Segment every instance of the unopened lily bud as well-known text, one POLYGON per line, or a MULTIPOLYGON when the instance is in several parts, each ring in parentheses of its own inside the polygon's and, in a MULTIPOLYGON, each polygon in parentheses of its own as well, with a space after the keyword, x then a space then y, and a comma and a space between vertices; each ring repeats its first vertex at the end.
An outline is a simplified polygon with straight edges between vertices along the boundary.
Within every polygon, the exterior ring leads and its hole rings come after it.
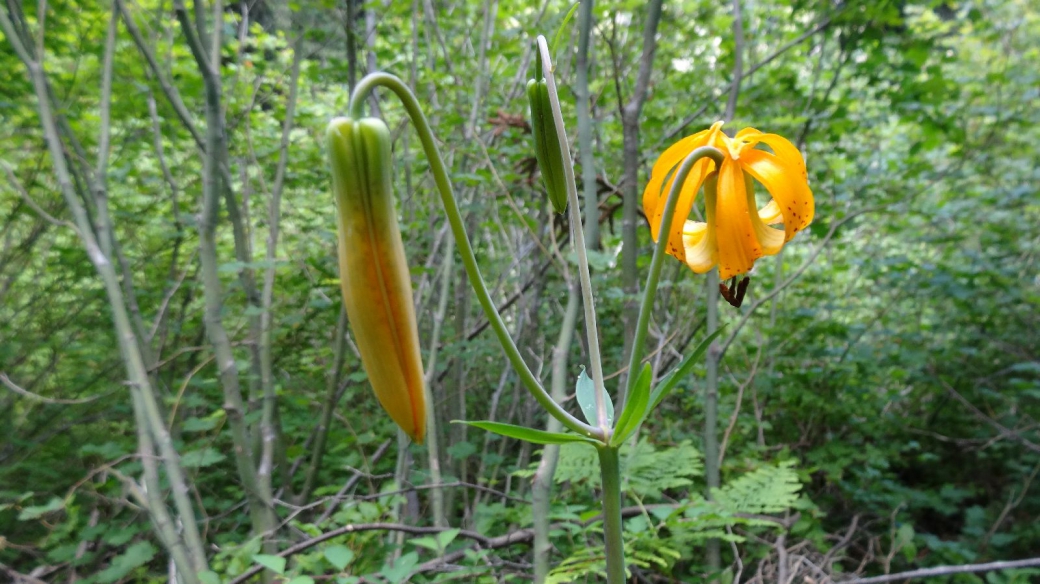
POLYGON ((547 84, 544 79, 537 81, 531 78, 526 86, 530 105, 532 132, 534 138, 536 159, 550 200, 556 213, 563 213, 567 207, 567 195, 564 168, 563 154, 559 133, 553 116, 547 84))
POLYGON ((327 129, 329 157, 337 206, 338 245, 340 279, 345 307, 363 365, 378 400, 394 421, 415 441, 420 443, 424 440, 426 422, 424 380, 410 277, 392 193, 390 132, 385 123, 377 118, 335 118, 327 129))

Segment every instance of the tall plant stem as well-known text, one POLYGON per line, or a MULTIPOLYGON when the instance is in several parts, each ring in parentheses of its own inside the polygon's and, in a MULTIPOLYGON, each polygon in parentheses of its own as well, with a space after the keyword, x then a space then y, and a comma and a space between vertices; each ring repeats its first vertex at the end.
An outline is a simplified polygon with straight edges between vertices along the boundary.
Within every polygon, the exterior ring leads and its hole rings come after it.
POLYGON ((621 495, 621 487, 619 451, 617 447, 603 446, 597 448, 599 456, 602 484, 603 512, 603 523, 608 584, 624 584, 626 580, 624 549, 622 532, 621 495))
POLYGON ((537 40, 539 50, 541 54, 542 72, 546 80, 555 126, 559 133, 560 145, 563 157, 563 167, 568 197, 572 239, 578 262, 578 273, 582 293, 591 371, 595 389, 595 399, 598 425, 605 437, 605 442, 609 440, 610 426, 607 415, 602 363, 594 299, 591 282, 586 245, 581 220, 581 206, 578 198, 568 140, 564 125, 547 42, 543 36, 539 36, 537 40))
POLYGON ((404 82, 395 76, 385 73, 372 73, 361 80, 350 99, 350 114, 360 120, 362 104, 368 94, 379 85, 393 91, 401 101, 417 132, 427 158, 461 257, 472 287, 483 310, 502 347, 522 382, 542 407, 566 427, 584 436, 603 441, 605 436, 604 431, 581 422, 554 401, 527 365, 509 334, 504 321, 496 308, 481 274, 444 164, 436 145, 432 132, 415 96, 404 82))
MULTIPOLYGON (((662 240, 655 247, 634 334, 627 379, 626 395, 630 393, 637 375, 635 373, 642 358, 648 326, 655 298, 666 247, 662 240)), ((603 490, 604 528, 607 545, 608 579, 610 577, 613 552, 621 556, 621 579, 615 582, 624 582, 623 544, 617 543, 613 548, 616 552, 611 551, 611 542, 613 538, 621 539, 622 527, 619 513, 615 513, 617 521, 616 525, 611 523, 613 517, 611 506, 616 505, 620 509, 620 483, 618 478, 613 482, 608 482, 608 465, 611 461, 606 451, 612 450, 614 470, 617 474, 617 449, 600 448, 601 471, 603 478, 603 490)), ((692 151, 678 167, 662 213, 659 235, 661 239, 666 240, 674 218, 676 205, 684 183, 696 163, 705 158, 713 159, 717 169, 723 159, 723 153, 709 145, 692 151)))
MULTIPOLYGON (((664 258, 666 254, 664 243, 659 243, 654 250, 635 329, 628 368, 626 395, 631 391, 637 376, 638 367, 643 355, 646 337, 664 258)), ((659 232, 659 238, 665 239, 670 232, 679 193, 694 164, 705 157, 713 159, 716 168, 720 167, 724 154, 714 147, 706 146, 695 150, 686 157, 678 168, 662 214, 659 232)))

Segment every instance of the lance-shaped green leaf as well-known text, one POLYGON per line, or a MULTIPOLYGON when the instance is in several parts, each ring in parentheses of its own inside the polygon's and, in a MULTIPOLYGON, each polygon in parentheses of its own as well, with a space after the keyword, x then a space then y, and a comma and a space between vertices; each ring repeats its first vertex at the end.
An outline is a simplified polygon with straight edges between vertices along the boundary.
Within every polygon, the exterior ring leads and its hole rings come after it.
POLYGON ((679 381, 690 373, 696 364, 697 359, 704 354, 713 340, 719 336, 725 327, 721 327, 701 341, 701 342, 693 352, 689 355, 671 372, 662 379, 650 395, 650 406, 648 409, 647 414, 655 409, 664 398, 672 391, 679 381))
POLYGON ((595 441, 576 434, 551 432, 533 429, 521 426, 503 423, 487 421, 456 421, 451 422, 465 424, 507 437, 525 441, 536 444, 563 444, 577 442, 584 442, 593 445, 600 444, 595 441))
POLYGON ((646 416, 650 396, 651 368, 647 362, 641 370, 632 390, 628 396, 614 432, 610 441, 611 446, 617 446, 621 444, 636 431, 646 416))

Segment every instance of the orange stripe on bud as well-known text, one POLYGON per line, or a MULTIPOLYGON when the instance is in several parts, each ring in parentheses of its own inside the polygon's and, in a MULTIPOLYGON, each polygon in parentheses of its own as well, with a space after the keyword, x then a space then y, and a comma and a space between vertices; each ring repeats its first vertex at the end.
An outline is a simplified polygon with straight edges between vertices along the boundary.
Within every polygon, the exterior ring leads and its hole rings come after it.
POLYGON ((415 441, 421 443, 425 437, 426 424, 424 380, 410 277, 392 192, 390 134, 384 122, 375 118, 360 119, 335 118, 327 129, 329 157, 337 206, 338 245, 340 279, 346 311, 365 370, 378 400, 394 421, 415 441))

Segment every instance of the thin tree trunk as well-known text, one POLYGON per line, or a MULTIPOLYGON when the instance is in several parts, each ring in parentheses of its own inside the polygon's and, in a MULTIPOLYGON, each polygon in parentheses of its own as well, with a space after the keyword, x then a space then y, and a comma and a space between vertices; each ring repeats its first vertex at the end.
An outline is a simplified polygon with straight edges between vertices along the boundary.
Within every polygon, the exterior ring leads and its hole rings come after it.
POLYGON ((435 376, 436 364, 442 325, 446 315, 449 294, 452 281, 454 253, 454 239, 449 236, 445 248, 437 308, 433 318, 433 328, 430 338, 429 355, 427 359, 424 385, 427 405, 427 441, 428 463, 432 488, 429 494, 435 527, 448 527, 448 522, 445 513, 445 499, 443 489, 440 487, 443 483, 440 464, 439 431, 439 422, 430 386, 435 376))
POLYGON ((348 66, 348 88, 351 92, 356 84, 357 74, 357 34, 356 36, 357 4, 358 0, 346 0, 345 31, 345 49, 348 66))
POLYGON ((321 468, 326 448, 327 439, 335 408, 341 395, 340 382, 345 361, 346 345, 346 333, 347 319, 345 311, 341 306, 334 335, 333 366, 327 375, 325 400, 322 404, 319 424, 315 431, 315 437, 310 447, 311 455, 306 472, 303 486, 295 498, 296 505, 301 505, 307 502, 315 485, 316 478, 321 468))
MULTIPOLYGON (((155 457, 154 444, 148 428, 144 424, 138 423, 138 453, 141 458, 142 472, 145 486, 144 495, 147 510, 160 541, 167 550, 181 574, 183 582, 198 582, 195 572, 195 567, 189 558, 190 554, 177 532, 177 526, 162 498, 162 489, 155 457)), ((132 401, 136 420, 147 419, 142 398, 135 396, 132 401)))
MULTIPOLYGON (((705 457, 706 499, 712 500, 712 489, 720 487, 720 462, 718 458, 718 431, 717 424, 719 387, 718 378, 718 368, 721 355, 721 346, 716 338, 706 353, 704 453, 705 457)), ((744 45, 740 0, 733 0, 734 68, 724 118, 727 122, 733 117, 737 103, 743 70, 742 66, 744 45)), ((718 328, 719 275, 717 267, 709 273, 706 284, 707 318, 707 334, 711 336, 718 328)), ((708 539, 706 547, 707 565, 714 573, 721 569, 720 543, 719 539, 708 539)))
MULTIPOLYGON (((223 302, 216 245, 216 226, 219 216, 219 206, 222 190, 221 156, 225 127, 221 103, 221 78, 218 61, 209 58, 198 33, 192 23, 182 0, 174 0, 175 12, 203 78, 206 98, 206 116, 205 153, 203 157, 203 202, 199 225, 199 251, 205 308, 203 318, 207 335, 212 345, 224 395, 224 407, 232 434, 234 460, 248 502, 254 533, 268 538, 276 527, 270 483, 262 482, 253 461, 252 451, 244 417, 245 413, 237 368, 229 338, 223 324, 222 313, 223 302)), ((221 40, 222 3, 218 0, 214 6, 215 20, 209 54, 219 55, 221 40)), ((269 539, 263 547, 272 552, 274 548, 269 539)))
MULTIPOLYGON (((366 55, 366 62, 367 72, 370 73, 378 71, 376 58, 374 49, 375 43, 377 22, 373 5, 370 5, 364 9, 365 23, 365 37, 367 50, 366 55)), ((378 100, 374 92, 370 94, 369 101, 373 117, 382 117, 378 100)))
MULTIPOLYGON (((110 307, 117 339, 127 372, 129 386, 139 432, 139 447, 145 455, 152 452, 152 441, 157 442, 178 517, 183 526, 183 534, 177 535, 171 528, 173 521, 166 509, 148 505, 152 521, 170 555, 182 565, 182 571, 193 575, 209 570, 187 485, 178 455, 160 414, 158 405, 140 349, 140 340, 134 332, 117 275, 112 263, 99 244, 97 234, 81 201, 90 198, 77 190, 68 165, 61 126, 52 109, 50 88, 42 63, 33 55, 29 39, 20 32, 28 30, 19 5, 10 5, 0 9, 0 27, 20 60, 25 64, 36 95, 40 121, 60 191, 73 217, 80 239, 89 258, 103 281, 110 307)), ((157 480, 154 484, 155 501, 163 506, 157 480)))
MULTIPOLYGON (((542 457, 532 483, 532 509, 534 521, 534 542, 533 547, 535 584, 543 584, 549 571, 549 560, 552 546, 549 540, 551 497, 552 484, 559 453, 559 445, 546 445, 542 451, 542 457)), ((570 286, 567 304, 563 317, 559 337, 553 351, 551 395, 555 401, 562 402, 566 397, 569 377, 568 372, 568 358, 573 338, 580 306, 580 294, 577 286, 570 286)), ((548 432, 560 432, 562 424, 550 415, 546 428, 548 432)))
POLYGON ((578 53, 576 59, 576 81, 575 90, 576 96, 579 149, 581 163, 585 212, 585 232, 587 245, 590 250, 596 250, 600 248, 599 227, 599 206, 596 178, 596 172, 592 138, 593 130, 590 112, 590 94, 588 85, 590 36, 592 21, 593 0, 587 0, 581 3, 579 10, 579 30, 578 53))
MULTIPOLYGON (((468 418, 466 399, 466 366, 467 360, 463 357, 467 341, 466 337, 470 295, 471 291, 466 271, 461 269, 455 287, 455 329, 459 344, 454 367, 454 391, 449 401, 452 419, 464 420, 468 418)), ((473 82, 470 112, 467 122, 463 129, 463 137, 467 140, 476 139, 477 123, 483 118, 482 114, 489 77, 489 65, 487 57, 487 51, 493 31, 498 4, 496 0, 489 0, 484 4, 483 19, 480 36, 477 42, 477 71, 473 82)), ((463 424, 452 424, 449 431, 449 443, 453 445, 465 442, 468 436, 468 427, 463 424)), ((467 459, 459 458, 455 466, 456 477, 462 482, 467 482, 468 478, 467 459)), ((456 490, 445 494, 445 503, 448 513, 454 506, 454 498, 456 490)), ((474 233, 475 216, 471 214, 465 218, 468 233, 474 233)), ((469 507, 469 491, 461 490, 464 509, 469 507)), ((464 193, 460 203, 464 204, 469 197, 464 193)), ((468 161, 462 160, 462 166, 466 169, 468 161)))
MULTIPOLYGON (((272 370, 272 317, 271 308, 273 300, 278 240, 280 227, 281 203, 289 154, 289 138, 293 128, 302 55, 302 36, 294 46, 294 51, 289 90, 279 149, 279 156, 269 202, 268 233, 265 258, 267 263, 263 284, 261 300, 259 361, 261 369, 261 385, 263 393, 263 400, 261 424, 262 452, 258 473, 261 482, 271 486, 274 464, 274 451, 279 438, 275 421, 277 401, 272 370)), ((283 468, 283 475, 287 474, 288 468, 283 468)))

